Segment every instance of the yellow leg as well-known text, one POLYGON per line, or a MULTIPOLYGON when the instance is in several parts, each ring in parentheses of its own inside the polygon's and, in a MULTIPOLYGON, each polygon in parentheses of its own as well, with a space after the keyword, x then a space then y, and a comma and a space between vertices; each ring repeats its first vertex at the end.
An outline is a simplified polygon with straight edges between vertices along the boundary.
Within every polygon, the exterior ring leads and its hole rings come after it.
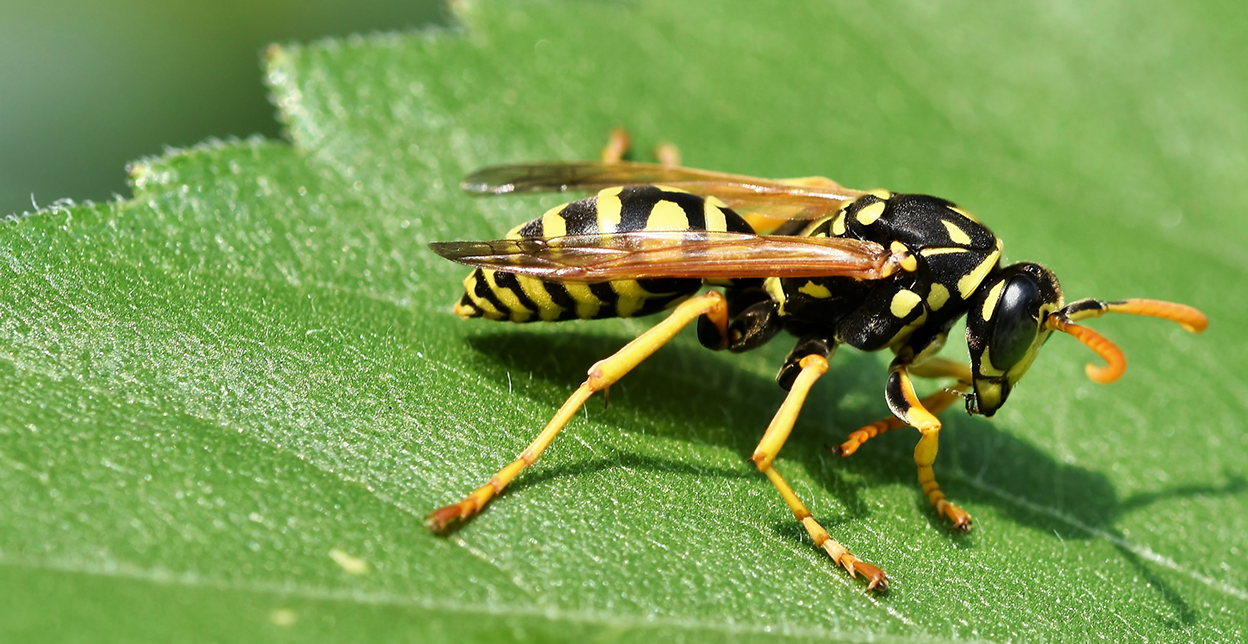
MULTIPOLYGON (((609 135, 607 143, 601 151, 600 158, 605 163, 619 163, 631 147, 631 136, 627 129, 620 127, 613 129, 609 135)), ((664 142, 656 145, 654 152, 656 158, 661 165, 669 167, 679 167, 681 162, 681 155, 678 147, 672 143, 664 142)))
POLYGON ((891 370, 887 396, 895 414, 904 418, 906 423, 920 431, 921 437, 913 455, 918 469, 918 479, 923 490, 938 513, 952 521, 955 529, 968 532, 972 522, 969 514, 946 500, 935 479, 933 465, 937 455, 941 423, 934 414, 924 407, 923 402, 916 395, 906 366, 895 364, 891 370))
POLYGON ((809 511, 774 466, 774 460, 789 436, 808 393, 815 381, 827 371, 828 363, 824 357, 810 354, 799 363, 802 370, 791 387, 788 395, 773 419, 751 458, 761 472, 766 475, 779 492, 797 520, 803 525, 817 547, 821 548, 853 576, 860 573, 868 582, 868 589, 886 590, 887 586, 887 577, 881 569, 852 555, 844 546, 831 537, 823 527, 814 520, 809 511))
MULTIPOLYGON (((834 454, 846 457, 856 452, 863 443, 883 433, 906 427, 907 424, 894 416, 889 416, 861 428, 849 434, 845 442, 830 449, 834 454)), ((964 392, 969 390, 970 386, 964 383, 957 383, 944 390, 937 392, 922 399, 921 403, 932 415, 940 414, 961 397, 949 390, 964 392)))
POLYGON ((664 142, 657 145, 654 152, 656 158, 661 165, 668 167, 679 167, 681 163, 681 155, 679 149, 676 145, 669 142, 664 142))
POLYGON ((602 150, 600 157, 604 163, 616 163, 620 162, 631 146, 631 136, 626 128, 616 127, 610 132, 607 143, 602 150))
POLYGON ((682 303, 667 318, 636 338, 612 356, 597 363, 590 368, 588 379, 572 394, 538 436, 516 459, 501 469, 485 484, 457 503, 440 508, 425 517, 426 525, 434 532, 443 533, 478 513, 486 503, 502 491, 521 471, 535 462, 586 401, 597 391, 604 390, 622 377, 674 337, 683 327, 705 315, 718 327, 722 337, 727 338, 727 307, 723 297, 719 292, 711 291, 682 303))
MULTIPOLYGON (((960 398, 954 391, 963 392, 970 390, 971 373, 968 365, 943 358, 934 358, 909 368, 911 375, 929 378, 938 378, 951 377, 959 381, 945 389, 923 398, 920 404, 934 415, 938 415, 960 398)), ((862 444, 880 434, 908 426, 896 416, 890 416, 865 426, 851 433, 841 445, 832 448, 833 453, 845 457, 855 453, 862 444)))

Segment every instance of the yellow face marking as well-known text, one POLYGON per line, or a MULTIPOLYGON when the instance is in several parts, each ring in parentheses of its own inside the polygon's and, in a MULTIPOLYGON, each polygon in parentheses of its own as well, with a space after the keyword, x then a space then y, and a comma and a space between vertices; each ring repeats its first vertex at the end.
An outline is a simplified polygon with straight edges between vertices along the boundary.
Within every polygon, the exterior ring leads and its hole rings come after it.
POLYGON ((516 295, 511 289, 500 287, 495 278, 495 271, 491 270, 482 270, 488 287, 508 310, 510 314, 511 319, 516 322, 525 322, 531 317, 532 313, 524 306, 516 295))
POLYGON ((603 302, 597 298, 586 284, 567 283, 563 284, 569 295, 577 304, 576 315, 583 319, 591 319, 596 316, 603 302))
POLYGON ((677 204, 670 201, 662 200, 657 202, 651 211, 647 220, 646 230, 655 231, 683 231, 689 228, 688 219, 683 209, 677 204))
POLYGON ((864 207, 857 212, 855 216, 858 222, 864 226, 868 226, 876 222, 883 215, 886 205, 884 202, 875 202, 864 207))
POLYGON ((706 230, 711 231, 727 231, 726 215, 722 209, 727 207, 718 199, 713 197, 708 197, 704 203, 704 217, 706 230))
MULTIPOLYGON (((987 346, 981 355, 980 364, 980 372, 982 375, 994 377, 1004 375, 1004 371, 995 367, 992 363, 987 346)), ((998 391, 999 394, 999 387, 997 387, 998 391)))
POLYGON ((989 291, 982 308, 981 315, 983 320, 990 320, 994 312, 1004 286, 1006 281, 1002 280, 996 283, 989 291))
POLYGON ((955 224, 947 220, 942 219, 941 222, 946 229, 950 238, 953 243, 965 246, 969 246, 972 242, 971 238, 960 228, 955 224))
POLYGON ((937 311, 948 301, 950 294, 948 290, 943 284, 937 283, 933 283, 930 288, 927 303, 930 310, 937 311))
POLYGON ((968 298, 978 287, 991 269, 995 266, 1001 255, 1000 244, 997 249, 987 256, 978 266, 958 280, 957 286, 960 297, 964 300, 968 298))
POLYGON ((555 303, 541 280, 528 276, 518 275, 517 280, 522 290, 534 303, 538 308, 538 313, 542 320, 547 321, 557 320, 564 309, 555 303))
POLYGON ((901 268, 907 272, 913 272, 917 270, 918 266, 917 259, 904 244, 898 241, 893 241, 890 245, 890 251, 896 255, 903 255, 904 257, 900 262, 901 268))
POLYGON ((874 189, 867 192, 868 195, 874 196, 882 200, 888 200, 893 195, 890 191, 883 189, 874 189))
POLYGON ((912 312, 914 308, 922 299, 918 294, 913 291, 907 289, 903 289, 895 294, 892 299, 890 306, 890 311, 894 317, 901 319, 906 317, 912 312))
POLYGON ((597 219, 599 231, 603 233, 612 233, 617 231, 621 219, 622 205, 619 194, 623 188, 615 187, 601 190, 597 196, 597 219))
POLYGON ((841 210, 837 215, 831 226, 832 234, 839 237, 846 233, 846 214, 844 210, 841 210))
POLYGON ((831 297, 831 291, 825 286, 815 283, 811 281, 807 281, 798 291, 818 299, 825 299, 831 297))
POLYGON ((567 235, 566 228, 566 220, 559 214, 567 204, 550 209, 542 217, 543 237, 549 238, 563 236, 567 235))
POLYGON ((980 223, 978 219, 970 213, 959 207, 950 205, 949 208, 955 212, 959 214, 973 222, 980 223))
POLYGON ((935 248, 929 248, 921 250, 919 254, 925 257, 948 254, 961 253, 969 252, 968 249, 952 247, 939 247, 935 248))

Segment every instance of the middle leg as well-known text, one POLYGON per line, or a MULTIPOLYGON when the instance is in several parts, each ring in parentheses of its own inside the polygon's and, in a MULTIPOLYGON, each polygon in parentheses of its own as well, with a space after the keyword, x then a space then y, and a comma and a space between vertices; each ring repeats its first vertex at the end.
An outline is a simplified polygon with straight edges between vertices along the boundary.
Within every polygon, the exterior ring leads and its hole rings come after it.
POLYGON ((888 581, 886 574, 879 568, 851 554, 847 548, 832 538, 824 528, 817 522, 787 482, 774 467, 774 460, 789 436, 809 391, 817 379, 827 371, 828 361, 821 355, 814 354, 805 357, 799 362, 801 371, 793 382, 788 395, 773 419, 751 458, 759 470, 765 474, 779 492, 795 517, 804 527, 818 548, 822 549, 853 576, 860 574, 868 581, 868 589, 886 590, 888 581))
POLYGON ((936 481, 933 466, 937 454, 941 424, 937 417, 927 409, 915 393, 907 364, 899 357, 891 366, 886 392, 886 399, 894 414, 908 425, 915 427, 922 435, 915 449, 914 458, 918 471, 918 480, 929 500, 938 513, 952 521, 955 529, 965 532, 970 530, 972 520, 969 514, 947 500, 936 481))

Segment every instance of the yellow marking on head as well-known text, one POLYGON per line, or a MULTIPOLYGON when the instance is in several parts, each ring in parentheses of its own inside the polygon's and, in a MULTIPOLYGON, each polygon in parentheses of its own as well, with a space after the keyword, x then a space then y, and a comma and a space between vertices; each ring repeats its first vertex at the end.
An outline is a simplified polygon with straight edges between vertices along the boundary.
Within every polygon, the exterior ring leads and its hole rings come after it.
POLYGON ((798 291, 818 299, 825 299, 831 297, 831 291, 825 286, 808 280, 798 291))
POLYGON ((982 320, 991 320, 997 304, 1000 298, 1001 292, 1005 284, 1005 280, 1000 280, 990 289, 983 305, 981 313, 982 320))
POLYGON ((859 209, 855 215, 856 220, 864 226, 868 226, 874 223, 881 217, 885 210, 886 206, 885 202, 875 202, 859 209))
MULTIPOLYGON (((981 355, 979 373, 985 376, 1002 376, 1006 372, 998 368, 993 365, 989 354, 989 348, 986 346, 981 355)), ((993 385, 995 387, 999 390, 999 386, 993 385)))
POLYGON ((617 231, 621 219, 622 205, 619 195, 622 187, 606 188, 598 193, 596 201, 597 205, 596 212, 599 231, 603 233, 612 233, 617 231))
POLYGON ((915 292, 907 289, 903 289, 895 294, 892 299, 890 306, 890 311, 895 318, 902 319, 908 316, 913 310, 915 306, 921 302, 922 298, 915 292))
POLYGON ((1001 255, 1000 244, 997 249, 990 254, 982 262, 971 271, 958 280, 957 285, 960 297, 965 301, 978 288, 986 276, 997 263, 1001 255))
POLYGON ((576 313, 579 318, 586 319, 591 319, 595 317, 602 306, 603 302, 597 298, 586 284, 567 283, 563 284, 569 295, 577 304, 576 313))
POLYGON ((727 231, 726 215, 721 208, 726 207, 721 204, 717 204, 713 203, 719 199, 709 198, 704 201, 704 217, 705 229, 709 231, 727 231))
POLYGON ((900 261, 900 265, 903 270, 907 272, 912 272, 916 271, 918 267, 917 258, 912 254, 907 246, 901 242, 897 241, 893 241, 890 245, 890 251, 896 255, 902 255, 903 259, 900 261))
POLYGON ((929 309, 933 311, 938 311, 948 301, 950 294, 948 290, 943 284, 937 283, 933 283, 930 288, 927 303, 929 309))
POLYGON ((842 209, 836 216, 835 220, 832 223, 831 228, 832 234, 839 237, 846 233, 846 212, 842 209))
POLYGON ((882 200, 887 200, 892 197, 893 192, 883 189, 874 189, 867 192, 868 195, 874 196, 882 200))
POLYGON ((681 231, 690 229, 688 219, 683 208, 674 202, 665 200, 659 200, 650 211, 645 229, 651 231, 681 231))
POLYGON ((495 277, 496 271, 490 270, 483 270, 487 286, 508 310, 512 321, 519 322, 528 321, 532 314, 521 302, 511 289, 499 286, 495 277))
POLYGON ((949 205, 948 207, 955 212, 972 221, 977 223, 981 223, 977 218, 968 212, 961 208, 953 205, 949 205))
POLYGON ((546 238, 558 237, 566 235, 566 221, 560 213, 568 204, 564 204, 553 208, 547 211, 541 218, 543 227, 542 236, 546 238))
POLYGON ((541 280, 530 276, 518 275, 517 281, 523 291, 538 308, 538 313, 543 321, 553 321, 558 319, 564 309, 554 302, 552 297, 541 280))
POLYGON ((945 227, 952 242, 960 245, 969 246, 972 242, 971 238, 959 227, 955 224, 947 220, 942 219, 941 222, 945 227))
POLYGON ((921 250, 919 254, 925 257, 948 254, 962 253, 969 252, 968 249, 953 247, 939 247, 935 248, 929 248, 921 250))

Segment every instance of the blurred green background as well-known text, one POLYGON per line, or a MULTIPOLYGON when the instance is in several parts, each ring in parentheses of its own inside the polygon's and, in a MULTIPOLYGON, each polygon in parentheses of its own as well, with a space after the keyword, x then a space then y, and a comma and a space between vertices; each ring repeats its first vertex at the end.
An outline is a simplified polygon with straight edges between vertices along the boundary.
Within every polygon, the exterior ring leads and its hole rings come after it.
POLYGON ((442 0, 224 0, 216 2, 163 2, 156 0, 63 0, 48 2, 0 0, 0 181, 0 216, 32 210, 32 196, 41 207, 61 198, 105 200, 116 194, 129 196, 124 166, 135 159, 159 154, 167 147, 185 147, 212 137, 278 136, 281 130, 265 94, 259 61, 261 50, 269 43, 411 28, 450 21, 442 0))

